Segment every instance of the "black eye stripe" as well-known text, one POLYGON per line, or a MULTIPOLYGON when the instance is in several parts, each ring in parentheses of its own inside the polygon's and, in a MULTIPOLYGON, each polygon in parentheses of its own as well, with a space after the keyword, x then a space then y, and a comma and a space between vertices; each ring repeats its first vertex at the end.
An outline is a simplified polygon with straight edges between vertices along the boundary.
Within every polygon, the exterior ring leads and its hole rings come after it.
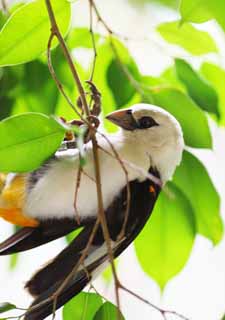
POLYGON ((143 117, 138 120, 139 128, 142 129, 150 128, 156 126, 160 125, 151 117, 145 116, 143 117))

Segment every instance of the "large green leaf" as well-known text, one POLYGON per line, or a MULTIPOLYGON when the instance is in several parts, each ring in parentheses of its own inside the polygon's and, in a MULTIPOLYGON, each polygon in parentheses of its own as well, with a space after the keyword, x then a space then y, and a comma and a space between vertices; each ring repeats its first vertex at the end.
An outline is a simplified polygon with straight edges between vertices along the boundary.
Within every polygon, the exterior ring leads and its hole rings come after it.
POLYGON ((101 297, 94 293, 90 293, 82 292, 79 294, 71 300, 64 306, 63 311, 63 320, 69 320, 73 319, 82 320, 93 320, 94 316, 99 308, 101 307, 103 303, 101 297))
POLYGON ((138 259, 144 271, 156 281, 162 289, 169 280, 182 270, 188 259, 192 248, 195 236, 195 230, 194 213, 191 204, 183 193, 170 182, 167 186, 167 191, 161 193, 154 209, 152 216, 147 223, 144 229, 135 241, 135 248, 138 259))
POLYGON ((99 309, 96 313, 93 319, 94 320, 116 320, 120 319, 121 320, 125 320, 125 319, 121 313, 120 311, 118 314, 118 308, 113 304, 109 302, 105 302, 99 309))
MULTIPOLYGON (((47 49, 47 45, 50 34, 50 24, 45 2, 44 0, 37 0, 21 7, 12 14, 0 32, 0 66, 11 65, 27 62, 34 59, 47 49)), ((66 0, 53 0, 51 1, 58 25, 63 35, 65 35, 68 29, 70 21, 70 3, 66 0)))
POLYGON ((56 151, 60 145, 65 133, 65 129, 54 119, 45 115, 36 113, 28 113, 11 117, 0 122, 0 135, 2 138, 0 142, 0 172, 24 172, 36 169, 56 151))
POLYGON ((204 110, 208 112, 213 113, 219 118, 220 114, 218 107, 218 98, 217 93, 213 87, 201 76, 183 59, 175 59, 175 64, 177 75, 181 82, 183 82, 186 87, 189 94, 192 99, 204 110))
POLYGON ((191 147, 202 148, 212 148, 212 140, 208 124, 207 119, 203 111, 196 105, 192 99, 180 91, 175 89, 167 88, 161 88, 152 92, 154 103, 160 106, 165 109, 173 115, 179 122, 182 128, 184 136, 185 143, 191 147))
POLYGON ((180 25, 178 21, 168 22, 160 24, 157 29, 163 38, 170 43, 178 45, 182 47, 194 55, 200 55, 205 54, 211 52, 217 52, 217 48, 215 43, 212 37, 208 33, 204 31, 200 31, 190 24, 186 23, 187 24, 180 25))
POLYGON ((206 62, 208 63, 203 63, 200 70, 203 75, 214 87, 217 91, 219 98, 219 108, 221 116, 220 121, 221 125, 225 125, 225 92, 224 88, 225 80, 225 70, 214 64, 210 63, 206 62))
POLYGON ((195 212, 195 217, 197 224, 197 231, 211 240, 216 244, 221 240, 223 232, 223 225, 222 220, 220 214, 220 201, 219 196, 205 168, 201 162, 186 150, 183 154, 183 159, 181 165, 177 169, 173 181, 184 193, 190 201, 195 212))
POLYGON ((224 29, 225 31, 225 1, 223 0, 215 0, 211 1, 201 0, 195 1, 197 0, 182 0, 180 6, 180 10, 183 22, 184 21, 189 21, 193 22, 200 23, 204 22, 213 18, 215 18, 224 29))

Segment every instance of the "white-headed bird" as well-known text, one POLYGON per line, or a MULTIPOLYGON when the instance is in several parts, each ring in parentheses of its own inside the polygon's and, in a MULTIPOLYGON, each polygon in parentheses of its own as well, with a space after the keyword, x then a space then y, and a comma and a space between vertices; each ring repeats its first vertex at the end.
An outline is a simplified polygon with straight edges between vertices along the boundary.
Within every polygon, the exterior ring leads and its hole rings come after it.
MULTIPOLYGON (((82 231, 67 247, 45 266, 40 270, 27 282, 26 287, 35 298, 31 306, 40 305, 28 311, 25 320, 41 320, 53 312, 53 295, 76 265, 87 245, 98 215, 98 203, 96 189, 92 143, 85 144, 86 154, 86 163, 83 167, 76 199, 76 214, 74 206, 74 198, 80 164, 78 149, 70 149, 58 152, 38 169, 31 173, 8 176, 0 196, 0 216, 12 223, 23 227, 7 240, 0 244, 0 255, 6 255, 34 248, 63 236, 78 228, 83 227, 82 231), (79 222, 75 216, 79 213, 79 222)), ((172 177, 176 167, 180 162, 184 145, 181 127, 173 116, 161 108, 147 104, 137 104, 127 109, 119 110, 108 115, 107 119, 121 128, 116 134, 108 134, 106 139, 101 135, 97 135, 99 150, 101 181, 103 202, 114 258, 122 253, 141 231, 150 216, 162 186, 172 177), (107 140, 113 145, 119 157, 123 162, 128 175, 128 180, 120 162, 113 152, 107 140), (126 216, 127 206, 129 210, 123 238, 118 240, 126 216), (127 202, 127 182, 130 188, 129 207, 127 202), (150 175, 156 178, 151 180, 150 175)), ((95 275, 102 271, 102 266, 106 265, 109 258, 106 245, 100 224, 85 259, 76 273, 63 289, 57 299, 56 309, 60 307, 83 289, 95 275)))

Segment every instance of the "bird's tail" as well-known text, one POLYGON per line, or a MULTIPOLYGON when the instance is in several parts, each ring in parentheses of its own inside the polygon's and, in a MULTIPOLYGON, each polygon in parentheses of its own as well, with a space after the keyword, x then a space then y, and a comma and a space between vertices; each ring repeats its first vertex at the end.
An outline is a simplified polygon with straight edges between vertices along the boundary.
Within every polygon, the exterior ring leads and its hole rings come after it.
POLYGON ((44 292, 37 297, 33 302, 26 314, 23 320, 40 320, 44 319, 49 315, 55 311, 66 303, 72 298, 84 289, 85 286, 89 283, 90 279, 87 273, 83 270, 79 271, 74 280, 69 283, 66 287, 58 296, 59 297, 54 298, 54 295, 62 283, 62 281, 60 281, 44 292))
POLYGON ((54 298, 57 292, 67 278, 76 267, 80 260, 82 254, 85 249, 93 229, 93 224, 91 226, 84 228, 78 236, 53 260, 47 265, 36 273, 27 283, 26 287, 30 293, 35 297, 35 299, 25 316, 24 320, 42 320, 53 312, 55 306, 55 310, 59 308, 76 295, 88 284, 91 279, 93 274, 97 275, 107 258, 107 253, 101 250, 104 238, 99 242, 99 246, 95 244, 91 245, 89 249, 88 254, 82 265, 78 269, 77 273, 71 277, 71 278, 65 286, 59 293, 56 300, 54 298))

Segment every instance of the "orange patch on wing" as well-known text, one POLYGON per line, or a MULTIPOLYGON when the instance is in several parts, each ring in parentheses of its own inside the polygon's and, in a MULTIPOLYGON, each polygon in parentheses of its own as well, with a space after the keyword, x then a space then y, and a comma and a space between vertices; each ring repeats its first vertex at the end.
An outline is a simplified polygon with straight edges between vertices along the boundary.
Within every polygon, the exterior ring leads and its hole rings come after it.
POLYGON ((0 217, 13 224, 20 226, 27 226, 34 227, 38 226, 39 222, 32 218, 28 217, 23 213, 23 209, 25 197, 26 190, 25 175, 16 175, 9 184, 4 187, 0 196, 0 217))
POLYGON ((25 193, 25 175, 16 175, 12 180, 9 185, 4 188, 2 192, 1 197, 5 204, 5 206, 11 208, 11 207, 22 208, 24 203, 25 193))
POLYGON ((151 185, 149 188, 149 192, 155 196, 156 195, 156 191, 154 187, 151 185))
POLYGON ((32 218, 25 216, 21 210, 17 208, 4 209, 0 208, 0 217, 9 222, 16 225, 26 227, 35 227, 39 225, 39 222, 36 220, 32 218))
POLYGON ((2 173, 0 173, 0 193, 3 188, 5 184, 6 178, 7 175, 2 173))

